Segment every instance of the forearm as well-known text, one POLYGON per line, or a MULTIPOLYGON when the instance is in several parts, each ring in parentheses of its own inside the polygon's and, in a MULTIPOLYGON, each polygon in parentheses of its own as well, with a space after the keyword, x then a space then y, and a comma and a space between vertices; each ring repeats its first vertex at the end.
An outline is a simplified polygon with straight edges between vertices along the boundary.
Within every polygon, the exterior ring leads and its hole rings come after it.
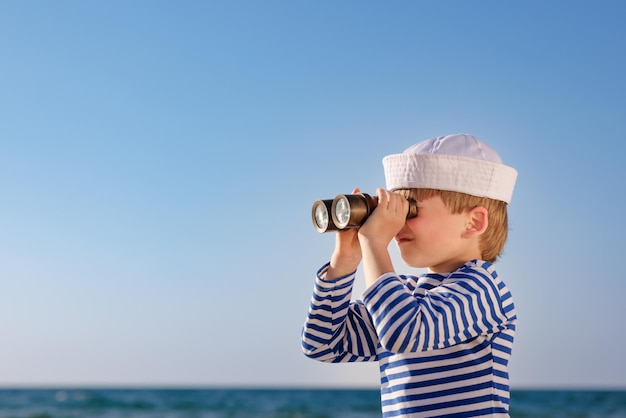
POLYGON ((391 352, 397 353, 415 350, 417 344, 422 338, 427 337, 429 333, 423 333, 422 310, 419 301, 396 275, 392 273, 384 273, 363 293, 363 300, 375 325, 381 346, 391 352))
POLYGON ((368 219, 358 231, 358 237, 362 254, 366 286, 371 286, 382 274, 395 271, 388 250, 389 245, 394 236, 405 226, 408 202, 399 194, 393 192, 377 189, 378 205, 368 219))
POLYGON ((324 279, 328 281, 332 281, 342 277, 347 276, 355 272, 361 260, 360 257, 356 258, 350 257, 346 257, 336 253, 334 253, 329 264, 324 276, 324 279))
POLYGON ((357 268, 362 259, 360 245, 358 238, 357 231, 352 229, 336 233, 335 246, 328 268, 325 273, 324 279, 330 281, 352 274, 357 268))
POLYGON ((373 240, 362 238, 363 266, 364 275, 366 287, 369 288, 382 274, 393 272, 394 269, 392 261, 388 251, 388 243, 380 242, 373 240))
POLYGON ((363 304, 359 302, 351 302, 352 287, 354 280, 354 271, 349 275, 333 280, 328 280, 325 275, 328 271, 326 266, 319 271, 309 309, 308 315, 302 331, 302 347, 304 354, 308 357, 319 361, 330 362, 359 361, 370 361, 375 359, 377 342, 375 331, 368 313, 363 304))

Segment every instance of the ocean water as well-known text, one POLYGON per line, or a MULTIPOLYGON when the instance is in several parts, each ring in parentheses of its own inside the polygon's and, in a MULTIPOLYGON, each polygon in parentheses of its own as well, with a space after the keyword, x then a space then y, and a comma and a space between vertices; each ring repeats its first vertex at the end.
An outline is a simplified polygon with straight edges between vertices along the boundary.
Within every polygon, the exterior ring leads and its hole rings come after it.
MULTIPOLYGON (((378 390, 295 389, 60 389, 0 389, 0 418, 251 418, 373 418, 381 416, 378 390)), ((518 390, 511 393, 511 418, 517 418, 626 418, 626 391, 538 390, 518 390)))

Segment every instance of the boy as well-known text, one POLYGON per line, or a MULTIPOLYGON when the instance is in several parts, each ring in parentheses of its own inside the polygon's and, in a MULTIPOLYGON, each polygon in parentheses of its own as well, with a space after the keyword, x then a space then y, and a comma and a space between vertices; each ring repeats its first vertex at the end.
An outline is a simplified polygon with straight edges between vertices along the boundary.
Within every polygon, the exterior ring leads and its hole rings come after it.
POLYGON ((307 357, 326 362, 378 361, 381 375, 381 402, 384 417, 508 417, 509 401, 508 364, 514 338, 516 315, 511 294, 498 276, 492 264, 501 252, 507 237, 507 206, 511 198, 517 174, 516 170, 503 164, 495 151, 477 138, 467 135, 449 135, 428 140, 408 148, 404 153, 384 157, 383 163, 388 190, 377 189, 378 205, 360 228, 344 230, 336 234, 336 244, 331 260, 318 271, 313 295, 302 335, 302 349, 307 357), (395 273, 388 251, 388 245, 394 237, 404 262, 410 267, 427 268, 427 273, 417 277, 395 273), (351 292, 357 266, 362 260, 366 287, 361 300, 351 302, 351 292), (416 218, 407 219, 408 197, 416 199, 418 210, 416 218))

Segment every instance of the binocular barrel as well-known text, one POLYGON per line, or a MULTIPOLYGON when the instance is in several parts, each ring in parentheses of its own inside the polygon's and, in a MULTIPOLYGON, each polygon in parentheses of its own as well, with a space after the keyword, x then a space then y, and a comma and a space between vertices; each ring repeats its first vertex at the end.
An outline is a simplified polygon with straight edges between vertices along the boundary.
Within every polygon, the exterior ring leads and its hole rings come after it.
MULTIPOLYGON (((376 207, 379 199, 364 193, 358 194, 343 194, 337 195, 334 199, 318 200, 314 202, 312 209, 312 220, 314 228, 321 233, 359 227, 362 225, 376 207)), ((409 203, 409 209, 407 215, 407 219, 417 216, 417 207, 416 202, 412 199, 408 199, 409 203)))

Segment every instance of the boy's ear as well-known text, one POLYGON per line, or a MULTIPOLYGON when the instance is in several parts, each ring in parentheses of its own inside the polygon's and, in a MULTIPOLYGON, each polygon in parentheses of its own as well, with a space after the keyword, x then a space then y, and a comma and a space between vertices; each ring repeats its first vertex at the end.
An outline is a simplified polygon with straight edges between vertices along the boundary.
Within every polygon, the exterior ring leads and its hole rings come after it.
POLYGON ((488 212, 486 208, 482 206, 477 206, 469 211, 467 219, 466 228, 462 237, 469 238, 480 235, 484 233, 488 226, 488 212))

